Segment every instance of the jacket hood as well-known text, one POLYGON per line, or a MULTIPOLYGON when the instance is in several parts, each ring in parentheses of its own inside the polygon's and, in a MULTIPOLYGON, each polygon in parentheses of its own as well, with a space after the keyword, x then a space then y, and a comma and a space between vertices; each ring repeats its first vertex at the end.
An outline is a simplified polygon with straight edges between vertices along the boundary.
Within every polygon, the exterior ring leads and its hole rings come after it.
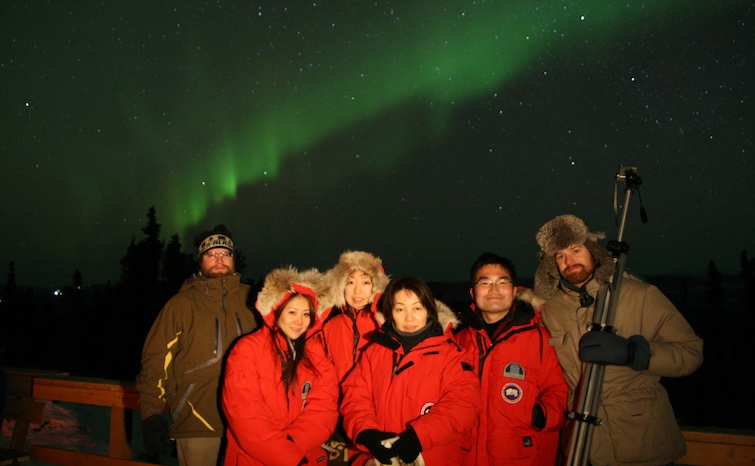
POLYGON ((204 276, 197 272, 195 272, 184 281, 180 287, 179 292, 183 291, 190 288, 204 285, 209 287, 215 282, 220 283, 221 281, 225 282, 228 287, 241 282, 241 275, 237 272, 227 276, 210 278, 204 276))
POLYGON ((329 286, 323 275, 318 270, 314 268, 300 272, 294 267, 273 269, 266 277, 263 286, 257 297, 255 307, 260 313, 266 325, 270 327, 275 327, 275 312, 292 294, 300 294, 308 296, 313 300, 315 311, 314 321, 310 330, 319 327, 324 318, 323 314, 326 310, 322 297, 328 294, 329 286))
POLYGON ((560 282, 560 275, 554 256, 560 251, 574 244, 584 244, 593 257, 595 264, 594 278, 602 283, 608 281, 614 273, 615 266, 611 253, 597 244, 597 240, 605 238, 605 234, 601 232, 590 232, 585 222, 573 215, 568 214, 557 217, 544 224, 536 234, 536 240, 541 249, 538 254, 539 264, 535 274, 534 283, 534 292, 537 297, 547 300, 555 294, 560 282))
POLYGON ((331 306, 336 306, 342 309, 346 304, 344 294, 345 287, 349 276, 354 270, 360 270, 366 273, 372 280, 373 286, 372 295, 369 301, 371 303, 375 301, 375 297, 383 292, 390 281, 389 276, 385 274, 381 259, 367 252, 361 251, 353 251, 349 250, 341 254, 338 263, 326 273, 326 279, 330 287, 330 293, 328 297, 324 298, 331 306))
POLYGON ((546 303, 546 300, 536 294, 532 289, 528 288, 520 287, 517 295, 517 299, 522 301, 526 303, 531 306, 536 313, 539 312, 546 303))

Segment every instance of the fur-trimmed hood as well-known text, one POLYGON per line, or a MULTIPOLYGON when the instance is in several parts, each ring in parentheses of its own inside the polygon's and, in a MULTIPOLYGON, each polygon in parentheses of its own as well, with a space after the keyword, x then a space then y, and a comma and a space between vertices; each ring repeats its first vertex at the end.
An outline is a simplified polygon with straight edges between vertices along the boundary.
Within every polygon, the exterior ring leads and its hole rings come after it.
POLYGON ((327 316, 323 315, 328 308, 322 298, 329 294, 329 285, 323 274, 314 268, 300 272, 294 267, 290 267, 275 269, 267 275, 262 289, 258 294, 255 306, 260 313, 266 325, 272 328, 275 324, 275 311, 293 294, 301 294, 306 295, 313 299, 315 310, 314 322, 308 333, 320 327, 323 321, 327 316))
POLYGON ((590 232, 583 220, 571 214, 567 214, 556 217, 544 224, 537 233, 535 238, 541 249, 538 254, 539 263, 534 280, 534 292, 537 297, 547 300, 555 294, 560 282, 560 276, 555 259, 556 253, 574 244, 584 244, 593 257, 595 264, 594 278, 602 283, 610 280, 614 272, 615 267, 612 255, 609 251, 597 244, 597 240, 605 238, 605 234, 601 232, 590 232))
POLYGON ((326 273, 326 280, 329 286, 329 295, 324 299, 329 306, 334 306, 342 308, 346 305, 344 292, 349 275, 356 270, 361 270, 372 278, 373 288, 369 303, 375 302, 376 296, 381 294, 387 286, 390 280, 389 276, 385 274, 381 259, 368 252, 360 251, 353 251, 349 250, 342 253, 337 264, 326 273))
POLYGON ((539 312, 546 303, 546 300, 541 297, 537 296, 533 290, 529 288, 520 287, 517 293, 517 299, 522 301, 530 305, 536 313, 539 312))

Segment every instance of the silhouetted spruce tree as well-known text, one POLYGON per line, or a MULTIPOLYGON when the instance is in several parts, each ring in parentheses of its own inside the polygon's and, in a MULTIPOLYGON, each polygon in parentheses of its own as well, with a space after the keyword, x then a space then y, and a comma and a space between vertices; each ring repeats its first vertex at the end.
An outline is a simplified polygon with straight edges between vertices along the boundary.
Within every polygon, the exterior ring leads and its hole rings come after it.
POLYGON ((186 254, 181 251, 181 246, 178 234, 174 234, 165 249, 162 265, 162 276, 164 284, 164 296, 165 300, 169 299, 172 295, 178 292, 182 284, 196 269, 192 254, 186 254))
POLYGON ((755 258, 748 258, 747 250, 743 249, 740 255, 740 264, 741 268, 740 275, 742 282, 744 297, 746 308, 746 312, 752 316, 752 313, 755 312, 755 258))
POLYGON ((22 329, 19 328, 20 320, 19 312, 16 307, 17 297, 15 266, 14 261, 10 261, 8 265, 8 272, 5 285, 0 299, 0 357, 0 363, 4 363, 6 354, 19 336, 18 334, 22 329))
POLYGON ((156 289, 159 282, 160 270, 164 246, 159 236, 161 226, 157 223, 155 210, 152 206, 147 213, 148 220, 147 225, 141 229, 146 237, 138 241, 132 238, 126 253, 121 260, 121 285, 132 291, 150 291, 156 289))
POLYGON ((164 250, 164 243, 160 239, 160 232, 161 226, 156 220, 156 212, 154 207, 150 207, 147 215, 148 221, 146 226, 142 230, 146 237, 142 242, 144 249, 144 253, 148 255, 153 260, 145 261, 144 278, 146 283, 158 283, 160 278, 160 273, 162 261, 162 257, 164 250))
MULTIPOLYGON (((755 258, 749 258, 746 250, 742 250, 740 257, 741 270, 740 275, 742 281, 744 308, 742 313, 737 319, 737 327, 739 331, 739 337, 735 346, 735 351, 740 362, 739 368, 751 367, 755 353, 755 349, 749 336, 755 323, 755 258)), ((751 417, 755 410, 755 399, 750 395, 755 389, 755 373, 751 370, 740 370, 742 378, 738 381, 742 394, 742 420, 745 428, 749 428, 753 425, 751 417)))
POLYGON ((3 295, 3 300, 11 300, 15 298, 16 290, 16 280, 15 265, 14 261, 10 261, 9 263, 7 279, 6 284, 3 295))
POLYGON ((117 299, 115 288, 109 280, 106 284, 95 288, 92 303, 91 333, 87 343, 89 348, 84 375, 93 377, 124 378, 119 371, 104 372, 102 369, 114 365, 110 352, 104 349, 109 344, 108 337, 117 331, 112 326, 114 312, 121 309, 116 305, 117 299), (92 349, 92 339, 102 342, 102 348, 92 349))
POLYGON ((724 307, 725 294, 722 282, 722 277, 714 261, 710 260, 708 264, 706 297, 708 301, 710 311, 708 314, 708 324, 701 335, 707 343, 707 352, 714 361, 720 357, 721 347, 721 334, 722 324, 726 318, 724 307))
POLYGON ((235 271, 242 275, 246 269, 247 265, 247 260, 246 256, 241 249, 237 248, 234 254, 234 263, 235 271))
POLYGON ((26 367, 37 362, 35 346, 31 343, 37 340, 34 326, 38 310, 36 306, 34 292, 31 288, 25 290, 18 288, 16 284, 17 277, 14 260, 8 263, 8 273, 5 287, 3 291, 0 319, 0 338, 4 347, 6 362, 10 365, 15 365, 19 367, 26 367))
POLYGON ((131 379, 138 373, 141 349, 142 344, 151 325, 162 305, 163 295, 161 291, 160 274, 164 246, 159 237, 161 226, 157 221, 154 207, 149 207, 147 225, 141 230, 146 237, 138 241, 132 238, 126 253, 121 260, 121 280, 118 286, 117 311, 110 317, 113 329, 119 329, 114 337, 113 344, 119 346, 121 350, 115 351, 122 360, 114 362, 114 367, 125 372, 119 377, 131 379))
POLYGON ((60 344, 60 348, 68 347, 65 353, 66 363, 59 368, 75 374, 83 374, 87 372, 92 338, 95 334, 93 326, 93 316, 88 307, 84 297, 84 284, 83 275, 79 270, 75 270, 71 277, 71 285, 64 289, 62 300, 64 309, 61 316, 60 328, 65 328, 65 338, 60 344))

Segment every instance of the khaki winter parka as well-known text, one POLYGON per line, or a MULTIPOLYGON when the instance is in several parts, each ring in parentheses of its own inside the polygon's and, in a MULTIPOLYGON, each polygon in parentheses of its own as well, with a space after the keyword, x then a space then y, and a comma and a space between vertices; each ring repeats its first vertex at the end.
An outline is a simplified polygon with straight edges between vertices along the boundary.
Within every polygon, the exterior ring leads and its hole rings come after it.
MULTIPOLYGON (((656 287, 627 276, 622 282, 614 323, 618 335, 625 337, 642 334, 650 344, 651 354, 648 370, 636 371, 626 366, 606 366, 599 413, 602 424, 594 428, 590 459, 591 465, 658 465, 671 463, 685 454, 686 447, 666 391, 660 383, 660 377, 678 377, 690 374, 701 365, 703 357, 703 343, 677 309, 656 287)), ((560 287, 541 312, 543 322, 551 333, 551 343, 555 348, 569 388, 568 409, 574 410, 576 393, 582 372, 582 364, 578 355, 579 340, 587 331, 587 324, 592 321, 594 306, 580 307, 579 293, 560 287)), ((587 293, 594 297, 598 294, 600 283, 593 279, 586 284, 587 293)), ((567 423, 563 438, 569 440, 571 423, 567 423)))

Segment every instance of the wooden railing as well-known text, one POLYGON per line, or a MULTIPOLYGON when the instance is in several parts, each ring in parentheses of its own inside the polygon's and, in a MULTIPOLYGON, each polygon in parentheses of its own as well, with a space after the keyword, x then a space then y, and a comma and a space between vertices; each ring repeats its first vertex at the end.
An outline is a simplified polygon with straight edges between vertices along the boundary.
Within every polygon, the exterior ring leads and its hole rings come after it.
MULTIPOLYGON (((60 401, 110 407, 110 432, 108 456, 96 455, 37 445, 31 446, 31 459, 51 464, 73 466, 148 466, 148 463, 133 460, 126 429, 126 410, 137 410, 138 395, 132 383, 123 381, 69 377, 65 374, 11 369, 6 369, 10 396, 43 400, 60 401)), ((755 431, 730 430, 707 428, 682 427, 688 450, 687 455, 677 461, 676 465, 703 466, 755 466, 755 431)))
POLYGON ((748 431, 724 429, 687 427, 682 427, 685 440, 687 444, 687 454, 674 463, 678 465, 725 466, 755 465, 755 431, 748 431))
POLYGON ((34 399, 32 395, 33 387, 33 381, 36 376, 65 375, 60 373, 19 369, 9 370, 5 379, 7 396, 4 401, 1 419, 13 422, 9 444, 5 447, 0 447, 0 466, 16 465, 30 459, 30 452, 25 447, 27 437, 31 424, 39 424, 43 422, 46 403, 34 399))
POLYGON ((64 374, 51 373, 13 369, 5 369, 8 380, 9 397, 17 397, 19 393, 37 400, 56 401, 110 407, 109 445, 108 456, 97 455, 38 445, 31 445, 30 459, 51 464, 71 466, 146 466, 150 464, 131 459, 132 453, 128 439, 126 411, 138 409, 138 395, 133 383, 113 380, 70 377, 64 374))

